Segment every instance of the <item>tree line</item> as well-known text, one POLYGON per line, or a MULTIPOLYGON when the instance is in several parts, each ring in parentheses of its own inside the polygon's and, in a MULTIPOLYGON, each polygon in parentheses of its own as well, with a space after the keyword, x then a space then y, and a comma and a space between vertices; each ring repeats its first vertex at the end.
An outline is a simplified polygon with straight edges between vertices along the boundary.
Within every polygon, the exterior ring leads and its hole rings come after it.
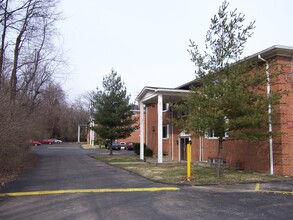
POLYGON ((55 23, 62 19, 61 14, 58 10, 58 0, 21 0, 17 1, 9 0, 0 0, 0 37, 1 41, 0 48, 0 160, 0 173, 7 172, 13 167, 25 160, 29 152, 27 144, 28 140, 38 140, 44 138, 56 137, 72 141, 76 141, 77 137, 77 125, 81 123, 86 123, 88 118, 89 112, 84 103, 79 99, 70 104, 61 85, 56 79, 64 74, 64 70, 66 66, 61 49, 56 46, 56 39, 58 36, 58 31, 55 23))

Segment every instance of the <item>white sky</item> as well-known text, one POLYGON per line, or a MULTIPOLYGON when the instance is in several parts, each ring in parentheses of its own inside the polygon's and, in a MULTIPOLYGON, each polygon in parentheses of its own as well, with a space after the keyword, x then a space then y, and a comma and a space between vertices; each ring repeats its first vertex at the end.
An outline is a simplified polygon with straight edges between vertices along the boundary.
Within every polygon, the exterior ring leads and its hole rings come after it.
MULTIPOLYGON (((103 76, 108 75, 112 68, 118 72, 126 86, 128 94, 134 99, 144 86, 153 86, 173 88, 195 79, 194 68, 187 50, 190 38, 203 50, 205 36, 210 24, 210 18, 218 12, 218 7, 222 4, 223 0, 85 0, 81 1, 73 0, 61 0, 60 9, 66 19, 58 23, 58 27, 62 37, 62 43, 65 55, 68 59, 70 75, 64 84, 64 89, 72 100, 80 94, 102 88, 102 82, 103 76)), ((293 0, 230 0, 229 10, 239 9, 237 11, 246 15, 246 23, 255 20, 256 26, 253 37, 248 40, 245 49, 244 56, 248 56, 272 46, 277 45, 293 46, 293 20, 292 16, 293 0)))

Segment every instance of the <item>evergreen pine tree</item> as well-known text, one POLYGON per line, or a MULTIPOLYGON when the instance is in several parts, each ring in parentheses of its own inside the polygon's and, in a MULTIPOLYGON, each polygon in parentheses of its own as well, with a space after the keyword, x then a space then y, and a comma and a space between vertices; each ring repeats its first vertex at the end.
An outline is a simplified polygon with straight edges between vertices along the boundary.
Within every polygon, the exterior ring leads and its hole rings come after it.
POLYGON ((188 120, 177 120, 175 123, 183 130, 191 132, 195 132, 197 136, 203 136, 208 132, 212 132, 214 136, 218 138, 218 160, 216 168, 216 176, 220 177, 223 143, 227 135, 230 137, 253 140, 263 139, 268 136, 267 128, 267 107, 269 101, 265 93, 266 77, 265 71, 253 71, 257 69, 250 63, 243 62, 238 62, 243 51, 247 39, 252 36, 252 32, 254 28, 254 22, 252 22, 246 27, 244 27, 245 16, 237 13, 237 9, 228 13, 228 4, 225 0, 219 8, 218 14, 211 19, 211 24, 206 36, 206 49, 204 53, 200 53, 196 44, 191 41, 189 52, 196 67, 196 78, 199 86, 193 87, 190 95, 183 104, 174 107, 180 112, 185 112, 188 116, 188 120))
MULTIPOLYGON (((134 125, 137 120, 132 117, 133 113, 132 112, 134 105, 130 103, 130 95, 127 95, 126 87, 125 86, 117 72, 112 69, 110 74, 104 77, 103 78, 103 86, 104 90, 99 90, 97 87, 97 91, 94 97, 94 118, 96 126, 94 128, 95 132, 102 138, 108 141, 109 145, 110 144, 117 139, 129 137, 133 131, 137 130, 137 126, 134 125)), ((112 148, 109 148, 111 155, 112 153, 112 148)))

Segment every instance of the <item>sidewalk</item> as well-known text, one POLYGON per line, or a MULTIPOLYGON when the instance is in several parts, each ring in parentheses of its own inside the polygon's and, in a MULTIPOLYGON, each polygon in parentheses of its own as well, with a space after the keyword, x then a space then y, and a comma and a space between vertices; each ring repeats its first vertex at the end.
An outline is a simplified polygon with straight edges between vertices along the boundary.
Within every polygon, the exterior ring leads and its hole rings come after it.
POLYGON ((290 178, 287 180, 266 181, 249 183, 245 182, 241 183, 218 184, 204 185, 198 185, 192 187, 194 188, 198 188, 211 189, 218 190, 237 191, 250 192, 269 193, 282 194, 293 195, 293 178, 290 178))
MULTIPOLYGON (((156 157, 145 157, 145 161, 148 163, 157 164, 158 162, 158 158, 156 157)), ((180 162, 171 159, 167 156, 164 156, 163 159, 163 163, 178 163, 180 162)), ((187 162, 183 162, 181 163, 185 163, 187 162)))

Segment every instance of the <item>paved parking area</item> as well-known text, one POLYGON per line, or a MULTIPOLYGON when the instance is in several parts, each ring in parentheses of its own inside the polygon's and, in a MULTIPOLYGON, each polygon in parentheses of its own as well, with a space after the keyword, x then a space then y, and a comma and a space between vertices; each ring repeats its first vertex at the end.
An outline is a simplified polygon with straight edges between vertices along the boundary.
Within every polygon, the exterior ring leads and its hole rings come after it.
POLYGON ((139 176, 89 157, 90 151, 81 149, 78 145, 63 144, 59 146, 47 146, 37 147, 35 152, 41 157, 37 167, 2 190, 0 198, 0 219, 49 219, 59 220, 88 219, 156 219, 160 220, 169 219, 245 219, 293 219, 293 211, 292 180, 242 184, 231 184, 200 186, 175 186, 153 182, 139 176))

